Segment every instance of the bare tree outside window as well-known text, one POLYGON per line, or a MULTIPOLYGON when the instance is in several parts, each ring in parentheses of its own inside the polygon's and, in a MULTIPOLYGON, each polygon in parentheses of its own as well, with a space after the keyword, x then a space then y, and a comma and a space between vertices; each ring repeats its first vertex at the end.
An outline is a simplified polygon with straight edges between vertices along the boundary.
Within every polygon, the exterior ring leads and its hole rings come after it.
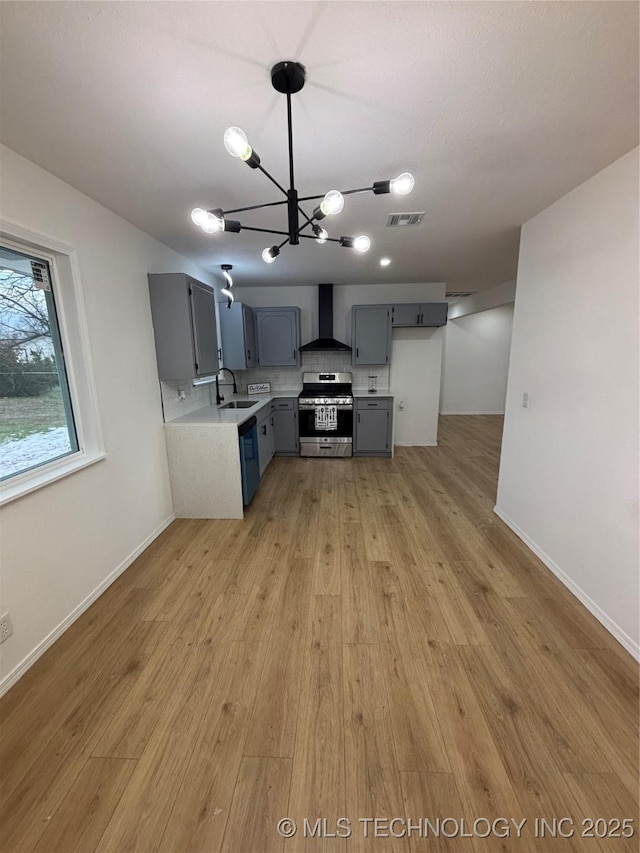
POLYGON ((77 451, 78 447, 65 370, 63 349, 57 320, 53 288, 49 266, 45 261, 0 246, 0 478, 5 479, 77 451))

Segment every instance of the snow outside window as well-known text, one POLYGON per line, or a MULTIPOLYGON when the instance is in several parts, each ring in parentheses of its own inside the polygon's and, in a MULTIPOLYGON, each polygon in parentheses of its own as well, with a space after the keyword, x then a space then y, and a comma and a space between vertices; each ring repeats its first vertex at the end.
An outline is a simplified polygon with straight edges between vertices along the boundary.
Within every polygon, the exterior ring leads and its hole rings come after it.
POLYGON ((50 265, 46 260, 0 245, 0 479, 5 480, 78 452, 78 441, 65 364, 65 358, 56 309, 55 286, 50 265))

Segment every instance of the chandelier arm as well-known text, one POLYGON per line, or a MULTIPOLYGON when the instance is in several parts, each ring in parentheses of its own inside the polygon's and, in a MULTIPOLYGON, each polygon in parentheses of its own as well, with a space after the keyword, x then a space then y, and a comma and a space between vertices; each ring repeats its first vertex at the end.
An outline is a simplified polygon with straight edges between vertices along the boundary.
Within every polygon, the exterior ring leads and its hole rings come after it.
POLYGON ((298 203, 298 210, 307 221, 302 227, 306 227, 306 225, 310 225, 314 223, 313 222, 314 217, 308 217, 307 215, 300 205, 298 203))
MULTIPOLYGON (((349 190, 340 190, 342 195, 346 195, 358 193, 369 192, 373 191, 373 187, 365 187, 349 190)), ((308 201, 312 201, 325 198, 325 194, 318 194, 320 195, 315 195, 303 197, 298 198, 300 202, 308 201)))
POLYGON ((288 196, 287 190, 282 187, 275 179, 262 165, 258 165, 257 168, 270 180, 286 195, 288 196))
POLYGON ((279 235, 287 235, 287 240, 283 242, 287 242, 289 238, 288 232, 277 230, 268 229, 256 227, 244 226, 243 224, 242 230, 266 233, 274 234, 279 235))
MULTIPOLYGON (((280 205, 287 204, 289 200, 285 200, 249 206, 226 210, 222 211, 222 214, 225 215, 233 213, 242 212, 265 208, 267 207, 280 205)), ((213 209, 208 212, 214 213, 216 209, 213 209)))
POLYGON ((302 230, 313 224, 312 220, 308 219, 308 221, 298 228, 297 233, 299 235, 301 235, 302 230))
POLYGON ((371 187, 366 187, 349 190, 341 190, 342 195, 347 195, 366 192, 372 192, 374 187, 370 186, 371 187))
MULTIPOLYGON (((316 240, 316 237, 313 235, 301 234, 301 232, 298 236, 303 238, 316 240)), ((335 242, 339 243, 341 239, 337 238, 333 238, 327 237, 325 242, 335 242)))

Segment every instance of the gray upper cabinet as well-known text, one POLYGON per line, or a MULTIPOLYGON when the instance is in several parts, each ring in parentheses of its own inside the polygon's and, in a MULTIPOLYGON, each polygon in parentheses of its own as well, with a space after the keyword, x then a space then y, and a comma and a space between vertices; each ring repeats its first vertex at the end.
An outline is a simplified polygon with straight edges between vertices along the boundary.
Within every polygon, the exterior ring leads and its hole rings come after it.
POLYGON ((352 365, 383 365, 389 363, 391 347, 391 308, 387 305, 371 305, 367 306, 354 306, 352 310, 352 365))
POLYGON ((421 309, 420 304, 395 304, 391 306, 391 318, 393 326, 414 326, 419 325, 421 309))
POLYGON ((446 325, 448 313, 448 303, 444 302, 436 302, 432 303, 425 303, 421 304, 420 325, 425 326, 441 326, 446 325))
POLYGON ((234 302, 229 309, 226 302, 218 305, 220 324, 222 358, 223 366, 232 369, 245 369, 257 367, 257 352, 254 314, 252 308, 242 303, 234 302))
POLYGON ((447 321, 448 304, 445 302, 436 302, 432 303, 410 304, 395 304, 391 306, 392 325, 395 327, 406 326, 441 326, 446 325, 447 321))
POLYGON ((179 381, 192 380, 215 375, 219 368, 215 308, 215 290, 183 273, 165 274, 149 274, 148 279, 159 379, 169 381, 179 381))
POLYGON ((296 306, 275 308, 254 308, 258 352, 258 367, 293 367, 300 366, 300 309, 296 306))

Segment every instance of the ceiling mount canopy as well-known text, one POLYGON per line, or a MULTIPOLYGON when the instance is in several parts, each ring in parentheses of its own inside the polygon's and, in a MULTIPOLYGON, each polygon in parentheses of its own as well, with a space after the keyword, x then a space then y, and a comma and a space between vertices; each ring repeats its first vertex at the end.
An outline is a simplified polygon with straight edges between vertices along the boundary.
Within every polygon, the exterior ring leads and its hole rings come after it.
POLYGON ((414 188, 414 178, 407 172, 392 180, 374 182, 371 186, 348 190, 330 190, 322 195, 299 196, 294 180, 293 141, 291 106, 291 95, 300 91, 305 86, 306 70, 302 64, 292 61, 282 61, 273 66, 271 73, 272 86, 279 92, 286 95, 289 161, 289 190, 285 189, 262 165, 259 156, 249 143, 245 133, 238 127, 229 127, 224 134, 224 144, 227 151, 247 163, 250 168, 259 170, 283 193, 284 199, 268 203, 227 210, 216 208, 209 210, 197 208, 191 212, 192 221, 206 233, 252 231, 285 237, 282 241, 263 250, 262 257, 266 263, 274 263, 284 245, 299 245, 300 238, 313 239, 318 243, 334 242, 362 253, 369 250, 371 242, 367 235, 330 237, 326 229, 318 224, 322 219, 339 214, 344 207, 346 195, 368 192, 378 195, 393 192, 404 196, 414 188), (226 217, 231 214, 272 207, 287 204, 287 230, 275 230, 248 226, 226 217), (300 203, 319 201, 309 217, 300 203), (308 229, 313 233, 302 233, 308 229))

